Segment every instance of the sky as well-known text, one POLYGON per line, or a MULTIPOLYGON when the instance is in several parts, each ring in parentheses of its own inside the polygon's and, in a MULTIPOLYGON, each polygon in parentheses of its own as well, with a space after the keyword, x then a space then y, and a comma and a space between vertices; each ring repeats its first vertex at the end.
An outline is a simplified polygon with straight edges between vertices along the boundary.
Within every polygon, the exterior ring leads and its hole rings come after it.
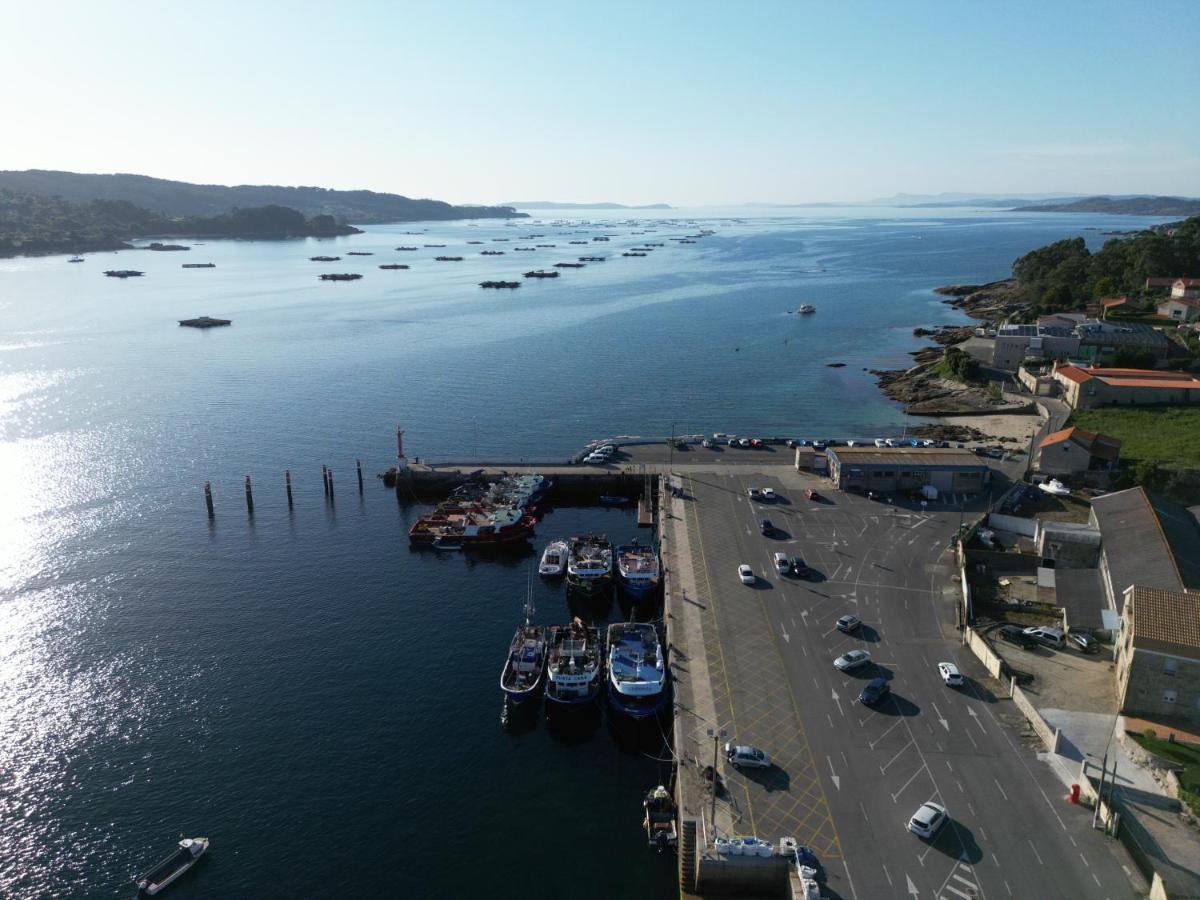
POLYGON ((299 184, 370 189, 462 203, 543 200, 693 206, 865 200, 898 193, 1143 193, 1200 196, 1200 4, 1185 2, 812 2, 642 0, 638 2, 301 2, 39 2, 0 0, 0 82, 6 86, 0 129, 0 168, 136 173, 203 183, 299 184))

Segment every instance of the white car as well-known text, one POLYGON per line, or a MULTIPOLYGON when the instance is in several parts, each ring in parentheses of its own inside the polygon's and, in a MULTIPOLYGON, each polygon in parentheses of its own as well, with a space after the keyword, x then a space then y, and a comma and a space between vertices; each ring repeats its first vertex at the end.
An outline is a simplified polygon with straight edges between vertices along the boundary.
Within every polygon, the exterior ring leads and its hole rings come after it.
POLYGON ((750 448, 751 443, 749 438, 742 438, 738 440, 738 446, 742 448, 750 448))
POLYGON ((883 448, 889 445, 887 443, 883 438, 878 438, 874 440, 874 446, 878 448, 883 448))
POLYGON ((925 803, 912 815, 907 824, 907 829, 918 836, 927 839, 932 838, 947 820, 947 813, 945 807, 931 801, 925 803))
POLYGON ((703 448, 713 448, 713 441, 709 439, 704 439, 701 443, 703 448))
POLYGON ((775 552, 773 555, 773 561, 778 574, 788 574, 790 570, 790 563, 786 554, 782 552, 775 552))
POLYGON ((859 667, 868 664, 870 660, 870 652, 863 650, 852 650, 835 659, 834 662, 835 667, 841 671, 848 671, 859 667))
POLYGON ((847 614, 840 617, 837 621, 836 626, 838 630, 847 633, 852 633, 861 626, 861 620, 857 617, 851 614, 847 614))
POLYGON ((889 438, 884 441, 885 446, 891 448, 895 448, 900 446, 900 441, 896 439, 889 438))
POLYGON ((937 667, 940 675, 944 683, 948 686, 961 686, 964 682, 963 677, 953 662, 938 662, 937 667))
POLYGON ((597 464, 606 463, 608 460, 608 456, 600 453, 590 453, 584 460, 585 463, 590 464, 597 464))
POLYGON ((766 487, 761 490, 761 499, 765 502, 773 502, 776 500, 777 496, 776 492, 770 487, 766 487))
POLYGON ((771 766, 769 758, 763 751, 751 746, 726 744, 724 749, 726 761, 737 767, 763 768, 771 766))
POLYGON ((741 582, 747 585, 755 585, 757 580, 752 568, 748 564, 743 564, 738 566, 738 575, 741 582))

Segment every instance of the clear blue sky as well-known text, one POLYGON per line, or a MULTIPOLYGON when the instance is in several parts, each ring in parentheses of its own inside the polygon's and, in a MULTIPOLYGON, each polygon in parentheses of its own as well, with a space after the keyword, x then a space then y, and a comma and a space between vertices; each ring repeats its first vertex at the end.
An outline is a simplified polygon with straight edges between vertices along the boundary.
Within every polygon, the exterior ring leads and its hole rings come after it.
POLYGON ((192 181, 365 187, 458 202, 550 199, 693 205, 865 199, 903 192, 1200 193, 1200 2, 1053 2, 620 2, 206 3, 34 3, 0 0, 4 34, 0 73, 5 89, 0 168, 56 168, 93 172, 126 171, 192 181))

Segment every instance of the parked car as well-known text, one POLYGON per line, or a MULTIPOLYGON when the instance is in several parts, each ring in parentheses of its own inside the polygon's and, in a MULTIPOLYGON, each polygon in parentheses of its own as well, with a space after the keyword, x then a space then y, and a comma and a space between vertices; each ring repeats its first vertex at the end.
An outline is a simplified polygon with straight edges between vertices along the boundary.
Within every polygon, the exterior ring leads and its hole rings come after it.
POLYGON ((712 440, 707 438, 701 441, 701 445, 705 448, 710 449, 714 446, 712 440))
POLYGON ((874 440, 874 446, 878 448, 883 448, 889 445, 887 443, 883 438, 878 438, 874 440))
POLYGON ((841 671, 848 671, 870 663, 870 652, 863 650, 852 650, 835 659, 834 662, 835 667, 841 671))
POLYGON ((948 817, 945 807, 931 801, 923 804, 911 817, 907 824, 907 829, 918 836, 925 839, 932 838, 945 823, 948 817))
POLYGON ((761 490, 761 499, 765 502, 774 502, 778 496, 772 488, 766 487, 761 490))
POLYGON ((1062 630, 1054 627, 1044 626, 1032 626, 1024 629, 1024 633, 1030 637, 1045 645, 1057 648, 1063 647, 1064 642, 1064 634, 1062 630))
POLYGON ((879 501, 883 499, 882 495, 878 492, 873 490, 867 490, 866 495, 867 499, 874 501, 879 501))
POLYGON ((790 570, 790 564, 787 555, 782 552, 774 552, 773 557, 774 564, 778 574, 787 574, 790 570))
POLYGON ((1005 625, 997 631, 998 638, 1026 649, 1038 646, 1039 642, 1035 639, 1027 635, 1023 629, 1016 625, 1005 625))
POLYGON ((806 498, 813 501, 818 501, 822 500, 820 495, 815 489, 809 488, 805 488, 805 494, 806 498))
POLYGON ((602 464, 608 462, 608 456, 604 454, 594 452, 585 457, 584 462, 588 464, 602 464))
POLYGON ((944 683, 948 686, 954 687, 961 686, 964 682, 963 677, 954 663, 950 662, 938 662, 937 667, 940 675, 944 683))
POLYGON ((837 630, 847 633, 852 633, 862 625, 861 620, 856 616, 849 614, 841 616, 836 623, 837 630))
POLYGON ((890 694, 890 686, 888 680, 882 677, 878 677, 871 680, 863 689, 858 696, 858 701, 864 705, 868 706, 872 706, 884 699, 890 694))
POLYGON ((1093 635, 1083 632, 1072 631, 1068 634, 1067 641, 1081 651, 1088 654, 1094 654, 1100 652, 1100 645, 1093 635))
POLYGON ((766 536, 772 536, 775 532, 775 528, 769 518, 762 518, 759 523, 761 533, 766 536))
POLYGON ((754 501, 762 499, 762 491, 758 488, 752 487, 748 489, 748 495, 750 500, 754 501))
POLYGON ((735 447, 739 446, 738 438, 729 438, 727 441, 727 446, 731 447, 735 447))
POLYGON ((738 566, 738 575, 741 582, 746 585, 752 585, 756 584, 757 579, 750 565, 743 564, 738 566))
POLYGON ((808 577, 810 570, 802 557, 798 555, 794 555, 789 560, 791 573, 799 577, 808 577))
POLYGON ((750 438, 750 447, 757 449, 763 447, 763 441, 758 438, 750 438))
POLYGON ((748 745, 735 745, 727 743, 724 748, 726 761, 736 767, 765 768, 771 765, 769 758, 762 750, 748 745))
POLYGON ((749 448, 751 445, 751 440, 747 438, 742 438, 738 440, 738 446, 742 448, 749 448))

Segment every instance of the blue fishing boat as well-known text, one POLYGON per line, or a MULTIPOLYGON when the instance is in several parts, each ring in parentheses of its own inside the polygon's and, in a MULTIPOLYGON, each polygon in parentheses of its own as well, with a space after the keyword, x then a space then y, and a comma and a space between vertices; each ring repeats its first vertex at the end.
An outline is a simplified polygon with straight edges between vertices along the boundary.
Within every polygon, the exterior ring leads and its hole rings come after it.
POLYGON ((636 598, 648 597, 657 590, 660 580, 660 562, 658 553, 653 546, 642 545, 635 538, 632 543, 618 546, 616 550, 618 582, 627 593, 636 598))
POLYGON ((634 719, 648 718, 659 713, 665 705, 668 697, 668 671, 656 629, 649 623, 614 623, 608 627, 608 698, 613 707, 634 719))

